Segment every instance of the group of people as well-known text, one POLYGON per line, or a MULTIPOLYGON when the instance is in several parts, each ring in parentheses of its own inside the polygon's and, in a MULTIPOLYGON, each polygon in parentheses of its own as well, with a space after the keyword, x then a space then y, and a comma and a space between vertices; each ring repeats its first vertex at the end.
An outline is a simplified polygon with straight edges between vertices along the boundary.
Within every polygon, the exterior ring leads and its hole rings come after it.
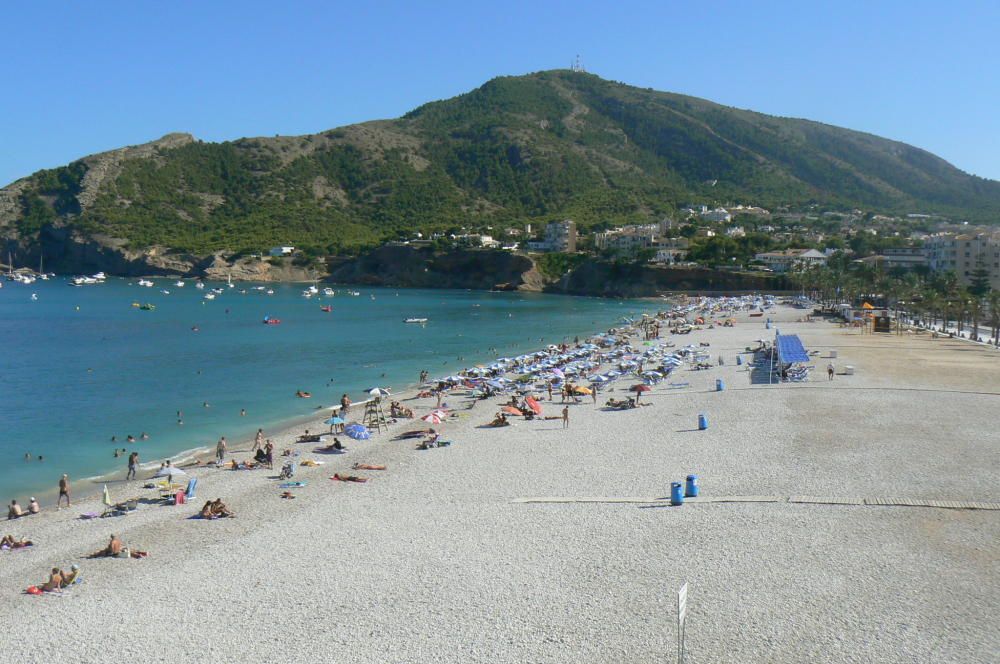
POLYGON ((80 569, 78 565, 73 564, 68 573, 57 567, 53 567, 47 580, 39 586, 29 586, 26 592, 30 594, 40 594, 44 592, 58 592, 76 583, 80 580, 80 569))
POLYGON ((31 497, 27 510, 24 510, 18 503, 16 499, 11 501, 8 513, 8 519, 11 520, 32 514, 36 514, 40 512, 40 506, 35 497, 31 497))
POLYGON ((397 401, 392 401, 390 405, 390 416, 393 418, 413 418, 414 416, 412 409, 403 406, 397 401))
POLYGON ((206 502, 199 512, 199 516, 204 519, 213 519, 234 517, 235 515, 225 504, 220 498, 215 500, 206 502))

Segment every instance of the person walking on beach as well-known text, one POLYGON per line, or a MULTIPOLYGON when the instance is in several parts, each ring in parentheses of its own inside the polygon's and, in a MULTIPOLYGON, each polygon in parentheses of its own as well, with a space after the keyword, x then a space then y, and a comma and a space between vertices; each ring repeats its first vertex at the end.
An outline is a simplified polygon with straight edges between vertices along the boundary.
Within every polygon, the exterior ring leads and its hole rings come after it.
POLYGON ((61 508, 61 502, 64 496, 67 502, 67 507, 71 506, 70 495, 70 485, 67 474, 63 474, 58 484, 59 488, 59 496, 57 500, 57 509, 61 508))
POLYGON ((261 449, 264 442, 264 438, 263 434, 262 429, 259 428, 255 436, 255 439, 253 447, 250 452, 255 452, 257 449, 261 449))
POLYGON ((340 401, 341 407, 340 416, 345 419, 351 405, 351 400, 345 392, 340 401))
POLYGON ((562 410, 562 420, 564 429, 569 427, 569 411, 568 406, 564 406, 562 410))
POLYGON ((828 379, 830 381, 834 380, 835 368, 833 363, 829 363, 827 367, 828 379))
POLYGON ((126 476, 126 480, 132 479, 136 479, 136 474, 139 456, 138 452, 132 452, 128 458, 128 471, 126 476))
POLYGON ((223 462, 227 449, 227 445, 225 437, 221 437, 217 444, 216 451, 217 460, 219 463, 223 462))

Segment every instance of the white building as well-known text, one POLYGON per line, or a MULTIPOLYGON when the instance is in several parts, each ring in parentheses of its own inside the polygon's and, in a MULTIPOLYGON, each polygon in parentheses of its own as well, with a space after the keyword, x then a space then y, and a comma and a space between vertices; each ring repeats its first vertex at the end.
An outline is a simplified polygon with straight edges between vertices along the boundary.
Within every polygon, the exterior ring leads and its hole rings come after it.
POLYGON ((781 251, 759 253, 755 255, 755 259, 776 272, 784 272, 793 267, 816 265, 825 265, 828 258, 825 254, 814 249, 790 249, 781 251))
POLYGON ((720 223, 729 223, 732 219, 732 215, 724 208, 719 207, 719 208, 701 213, 701 218, 706 221, 720 223))
POLYGON ((962 284, 969 285, 973 272, 981 267, 989 272, 990 283, 993 288, 1000 289, 1000 231, 963 234, 946 233, 931 235, 925 240, 924 251, 930 269, 937 272, 951 271, 955 273, 962 284))
POLYGON ((725 229, 724 233, 727 237, 736 238, 741 238, 746 236, 746 232, 742 226, 733 226, 725 229))
POLYGON ((295 248, 291 246, 281 246, 277 247, 274 247, 269 250, 269 255, 272 257, 276 257, 289 256, 293 254, 295 248))
POLYGON ((545 233, 545 242, 548 246, 550 251, 576 253, 577 231, 575 222, 571 220, 565 220, 558 222, 551 222, 546 226, 545 233))

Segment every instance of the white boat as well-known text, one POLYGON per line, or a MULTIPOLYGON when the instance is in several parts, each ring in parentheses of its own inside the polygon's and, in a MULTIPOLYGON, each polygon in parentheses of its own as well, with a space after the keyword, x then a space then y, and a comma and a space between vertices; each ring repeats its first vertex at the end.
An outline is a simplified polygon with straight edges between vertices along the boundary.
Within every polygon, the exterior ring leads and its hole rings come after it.
POLYGON ((427 322, 429 320, 426 318, 408 318, 403 321, 406 323, 411 323, 422 324, 427 322))
POLYGON ((31 299, 33 301, 37 301, 38 297, 37 298, 37 294, 33 293, 32 292, 31 299))
POLYGON ((234 284, 233 284, 231 279, 231 275, 227 275, 227 287, 230 288, 234 288, 234 284))
POLYGON ((164 294, 169 296, 170 292, 171 291, 164 289, 160 291, 164 294))
POLYGON ((204 299, 209 300, 213 300, 216 298, 216 294, 212 292, 211 292, 204 294, 204 299))
POLYGON ((174 284, 176 288, 181 288, 185 286, 185 282, 179 280, 174 284))
POLYGON ((274 293, 275 292, 271 289, 267 289, 266 292, 267 295, 273 295, 274 293))
POLYGON ((327 297, 331 297, 335 296, 335 291, 331 288, 328 287, 323 289, 323 295, 327 297))
POLYGON ((205 286, 204 282, 198 281, 197 283, 196 281, 195 287, 201 290, 205 288, 205 286))
POLYGON ((348 291, 348 294, 352 296, 359 296, 362 294, 358 291, 348 291))
POLYGON ((223 294, 224 290, 221 288, 213 288, 212 287, 211 292, 217 295, 219 295, 223 294))
POLYGON ((138 281, 138 285, 144 287, 153 287, 154 283, 152 281, 148 280, 141 279, 138 281))

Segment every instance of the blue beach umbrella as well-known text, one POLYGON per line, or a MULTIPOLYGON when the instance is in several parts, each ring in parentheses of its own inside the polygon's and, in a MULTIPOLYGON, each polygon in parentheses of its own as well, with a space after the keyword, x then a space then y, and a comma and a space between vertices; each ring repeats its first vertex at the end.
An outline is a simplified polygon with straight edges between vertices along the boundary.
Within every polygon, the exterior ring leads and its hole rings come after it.
POLYGON ((344 433, 351 438, 357 440, 366 440, 370 438, 370 432, 367 428, 360 424, 355 423, 345 427, 344 433))
POLYGON ((325 424, 334 425, 344 424, 345 420, 337 416, 335 416, 325 420, 325 424))

